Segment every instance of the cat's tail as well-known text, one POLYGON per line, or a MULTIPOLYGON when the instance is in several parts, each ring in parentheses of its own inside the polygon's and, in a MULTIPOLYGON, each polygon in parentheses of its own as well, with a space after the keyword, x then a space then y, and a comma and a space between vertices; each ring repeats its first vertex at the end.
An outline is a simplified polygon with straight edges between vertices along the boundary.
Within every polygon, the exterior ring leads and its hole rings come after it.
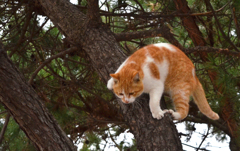
POLYGON ((219 115, 213 111, 212 110, 209 105, 206 98, 205 93, 201 84, 197 78, 196 77, 197 83, 197 85, 194 91, 193 92, 193 98, 198 107, 201 112, 209 118, 214 120, 218 120, 219 119, 219 115))

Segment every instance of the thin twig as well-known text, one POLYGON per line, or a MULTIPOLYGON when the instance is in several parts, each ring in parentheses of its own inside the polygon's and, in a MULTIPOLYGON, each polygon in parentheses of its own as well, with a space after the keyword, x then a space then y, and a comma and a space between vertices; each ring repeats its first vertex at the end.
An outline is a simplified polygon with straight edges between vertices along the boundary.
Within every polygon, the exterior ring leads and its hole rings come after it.
POLYGON ((236 29, 236 33, 239 40, 240 38, 240 31, 238 21, 236 15, 235 8, 231 8, 233 7, 230 5, 231 9, 234 22, 236 29))
POLYGON ((216 14, 210 2, 210 0, 208 0, 206 1, 209 6, 209 7, 211 10, 216 22, 217 26, 219 29, 224 38, 228 43, 229 41, 229 43, 236 51, 240 52, 240 51, 233 43, 229 38, 230 37, 227 37, 222 28, 216 14))
POLYGON ((32 84, 33 80, 41 69, 49 63, 54 59, 58 58, 72 52, 77 50, 77 48, 75 47, 71 48, 70 48, 53 56, 47 59, 43 62, 41 64, 34 72, 28 82, 30 85, 32 84))
POLYGON ((111 139, 115 145, 119 150, 120 151, 121 151, 121 149, 117 143, 115 141, 113 137, 110 132, 111 131, 108 132, 111 139))
MULTIPOLYGON (((113 10, 112 12, 108 12, 103 10, 100 10, 100 15, 105 16, 127 16, 131 17, 129 16, 136 18, 146 18, 151 19, 163 17, 180 17, 197 16, 213 16, 213 12, 212 11, 208 12, 200 13, 191 13, 193 14, 187 13, 180 13, 166 14, 168 15, 164 14, 156 14, 158 15, 152 14, 156 12, 152 12, 146 13, 146 12, 143 14, 136 14, 132 12, 128 13, 113 13, 113 10)), ((220 9, 213 11, 215 12, 219 12, 223 10, 229 3, 226 4, 222 7, 220 9)), ((136 12, 138 12, 137 10, 136 12)))
POLYGON ((9 111, 2 111, 1 113, 0 111, 0 115, 8 112, 9 111))
POLYGON ((142 12, 145 12, 143 6, 137 1, 139 0, 134 0, 140 7, 142 12))
MULTIPOLYGON (((190 147, 194 149, 198 149, 197 148, 188 144, 182 143, 184 145, 190 147)), ((200 149, 200 150, 209 151, 209 150, 204 149, 200 149)))
POLYGON ((0 136, 0 143, 1 145, 4 138, 4 135, 8 124, 9 122, 9 118, 10 120, 11 114, 9 113, 6 115, 5 122, 1 131, 0 136))
POLYGON ((207 132, 201 142, 199 146, 196 150, 197 151, 200 149, 202 148, 200 148, 203 143, 206 139, 209 134, 210 126, 208 124, 208 128, 207 132))

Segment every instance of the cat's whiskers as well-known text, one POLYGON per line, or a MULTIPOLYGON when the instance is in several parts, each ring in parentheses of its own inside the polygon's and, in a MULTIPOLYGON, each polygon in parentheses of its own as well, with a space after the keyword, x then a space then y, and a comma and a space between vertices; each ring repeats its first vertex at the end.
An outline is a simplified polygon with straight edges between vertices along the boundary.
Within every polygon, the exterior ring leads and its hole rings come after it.
POLYGON ((137 101, 136 99, 133 103, 134 106, 135 104, 138 105, 142 110, 142 104, 143 106, 142 102, 143 101, 141 101, 137 99, 137 101))

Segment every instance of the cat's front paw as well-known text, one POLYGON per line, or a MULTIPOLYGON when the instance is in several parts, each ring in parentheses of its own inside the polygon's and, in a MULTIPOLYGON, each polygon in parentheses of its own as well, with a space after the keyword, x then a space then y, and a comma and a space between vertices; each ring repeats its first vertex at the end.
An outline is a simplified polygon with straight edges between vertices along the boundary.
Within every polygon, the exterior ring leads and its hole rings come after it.
POLYGON ((163 118, 165 113, 164 111, 159 111, 155 112, 152 112, 152 114, 153 118, 159 119, 158 120, 163 118))

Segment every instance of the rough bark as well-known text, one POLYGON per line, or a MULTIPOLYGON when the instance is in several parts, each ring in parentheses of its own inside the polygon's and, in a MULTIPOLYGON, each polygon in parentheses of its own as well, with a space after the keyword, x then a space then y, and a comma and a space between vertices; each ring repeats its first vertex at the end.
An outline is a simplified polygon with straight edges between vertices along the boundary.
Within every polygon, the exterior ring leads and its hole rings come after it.
POLYGON ((28 137, 33 143, 38 150, 43 151, 73 151, 77 149, 73 144, 71 140, 70 140, 59 126, 56 121, 48 111, 44 105, 43 105, 41 100, 33 89, 26 81, 24 77, 17 69, 4 51, 2 47, 0 47, 0 100, 3 105, 7 108, 15 120, 28 137))
MULTIPOLYGON (((27 82, 23 76, 16 68, 6 54, 1 48, 0 53, 0 100, 6 107, 19 125, 36 147, 39 150, 50 151, 59 150, 76 150, 73 144, 57 124, 55 120, 41 102, 41 99, 27 82)), ((98 20, 99 19, 97 10, 88 10, 88 14, 86 15, 80 12, 76 7, 66 0, 39 0, 44 10, 44 12, 65 35, 70 42, 74 45, 82 48, 88 55, 92 61, 92 65, 102 79, 105 83, 109 77, 109 73, 113 73, 125 58, 127 57, 122 51, 113 34, 107 27, 98 20)), ((123 112, 126 121, 136 138, 139 150, 166 150, 177 151, 182 150, 181 144, 177 132, 176 128, 171 119, 167 116, 161 120, 157 120, 153 119, 149 110, 148 102, 148 98, 143 96, 139 98, 140 105, 121 105, 122 110, 128 112, 123 112)), ((94 4, 92 8, 96 8, 96 0, 89 0, 89 5, 94 4)))
POLYGON ((138 102, 132 105, 127 105, 122 106, 123 112, 124 112, 124 116, 127 121, 132 133, 133 133, 137 141, 137 148, 141 151, 181 151, 182 147, 181 143, 178 138, 179 138, 178 133, 174 124, 171 118, 171 114, 166 114, 164 118, 160 120, 153 119, 149 108, 149 95, 145 94, 143 94, 140 98, 136 100, 138 102))
POLYGON ((115 34, 115 37, 117 41, 129 41, 133 39, 145 38, 152 37, 163 37, 167 40, 172 44, 176 46, 181 49, 183 49, 182 45, 177 41, 173 35, 170 30, 167 26, 163 26, 161 27, 156 29, 152 29, 143 31, 129 32, 115 34))
MULTIPOLYGON (((88 18, 74 7, 72 4, 64 0, 54 0, 50 1, 46 0, 40 0, 41 5, 44 7, 45 12, 52 21, 57 25, 58 25, 65 35, 72 43, 76 45, 80 45, 85 51, 91 59, 92 65, 98 73, 102 80, 106 82, 109 77, 109 73, 113 73, 118 67, 122 61, 126 59, 125 54, 121 50, 116 40, 114 34, 103 24, 99 22, 96 26, 96 22, 93 23, 90 18, 88 18), (68 15, 68 17, 64 16, 68 15), (76 25, 78 26, 76 29, 76 25)), ((127 106, 125 105, 121 105, 123 111, 128 111, 123 113, 126 121, 134 135, 137 141, 137 145, 139 150, 165 150, 178 151, 182 150, 180 140, 177 134, 176 128, 172 121, 169 117, 166 117, 161 120, 157 120, 153 119, 149 110, 149 106, 145 97, 140 97, 139 101, 141 105, 131 105, 127 106)), ((95 1, 88 1, 89 3, 91 2, 95 3, 95 1)), ((91 12, 96 15, 97 13, 91 12)), ((92 18, 97 18, 96 16, 92 18)))
MULTIPOLYGON (((195 21, 194 22, 194 17, 192 16, 183 16, 185 17, 181 17, 182 23, 185 28, 187 31, 189 36, 192 40, 195 46, 204 46, 206 42, 204 40, 202 34, 199 29, 195 21)), ((184 13, 187 14, 191 12, 190 8, 189 8, 186 0, 174 0, 177 9, 180 13, 184 13)))

